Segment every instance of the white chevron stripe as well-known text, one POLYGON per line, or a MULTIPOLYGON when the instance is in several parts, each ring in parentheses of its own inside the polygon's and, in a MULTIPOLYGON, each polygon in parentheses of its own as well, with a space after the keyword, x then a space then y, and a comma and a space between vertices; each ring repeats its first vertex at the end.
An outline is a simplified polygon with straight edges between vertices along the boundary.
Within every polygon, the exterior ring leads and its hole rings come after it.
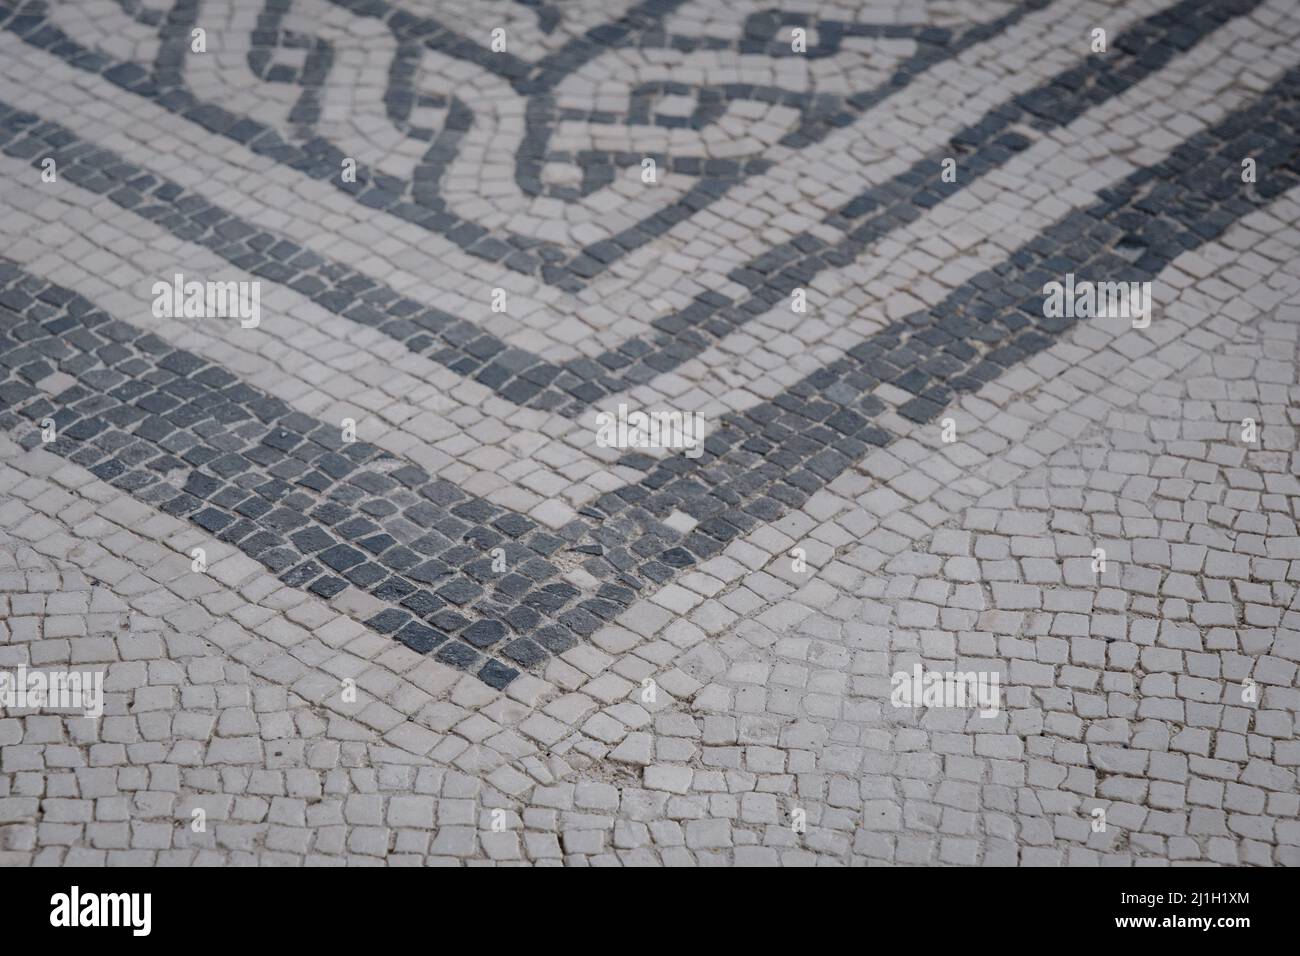
MULTIPOLYGON (((1132 3, 1062 0, 1027 16, 998 38, 976 45, 925 74, 810 151, 773 146, 768 155, 777 166, 617 264, 575 297, 466 254, 446 239, 390 215, 363 207, 333 187, 287 168, 192 123, 178 124, 170 112, 26 44, 8 32, 0 33, 0 72, 23 90, 26 108, 63 119, 71 129, 96 131, 94 138, 145 168, 162 173, 264 228, 273 230, 407 294, 470 321, 510 343, 554 361, 599 354, 635 335, 654 335, 650 322, 683 306, 708 289, 742 298, 745 290, 725 277, 730 270, 775 243, 807 230, 834 242, 836 231, 819 224, 824 215, 864 189, 886 181, 997 103, 1034 87, 1087 54, 1088 27, 1104 23, 1112 36, 1165 4, 1163 0, 1138 0, 1132 3), (509 313, 490 312, 491 290, 497 286, 509 291, 509 313), (746 226, 744 239, 731 222, 746 226)), ((213 68, 216 59, 199 64, 199 85, 219 83, 238 107, 267 122, 281 115, 285 105, 267 101, 213 68)), ((213 32, 214 57, 239 38, 234 28, 213 32)), ((98 28, 111 34, 114 21, 107 17, 98 28)), ((378 99, 371 95, 366 110, 379 110, 378 99)), ((78 39, 93 41, 84 24, 78 39)), ((380 114, 366 124, 388 123, 380 114)))
MULTIPOLYGON (((288 288, 272 288, 263 299, 268 317, 258 331, 153 320, 146 310, 148 285, 177 268, 203 277, 246 278, 203 248, 180 242, 153 224, 127 217, 103 198, 61 183, 56 197, 51 188, 6 190, 5 207, 28 213, 5 216, 11 258, 96 300, 110 311, 227 366, 254 384, 325 420, 357 417, 364 438, 415 461, 475 493, 558 526, 573 516, 572 509, 639 476, 607 464, 617 453, 594 446, 594 413, 577 423, 513 406, 369 329, 330 315, 288 288), (85 231, 95 244, 81 242, 60 225, 66 201, 87 210, 85 231)), ((748 408, 825 363, 882 325, 887 314, 864 307, 864 301, 907 293, 917 297, 904 311, 937 302, 950 287, 997 260, 1070 208, 1092 202, 1096 189, 1165 154, 1176 142, 1170 135, 1099 164, 1067 160, 1095 147, 1109 154, 1109 143, 1094 139, 1104 128, 1123 129, 1147 116, 1185 135, 1217 120, 1286 68, 1285 24, 1271 22, 1277 2, 1265 6, 1257 22, 1229 25, 1125 96, 1113 100, 1016 158, 1002 171, 935 208, 901 235, 890 237, 855 265, 827 275, 825 288, 862 289, 844 294, 840 315, 791 323, 788 310, 777 309, 682 370, 601 404, 698 410, 714 421, 725 408, 748 408), (954 260, 931 280, 918 282, 912 264, 927 248, 954 260), (1254 65, 1229 77, 1213 66, 1230 51, 1254 65), (748 352, 760 357, 733 373, 731 356, 748 352), (1168 102, 1171 115, 1153 117, 1141 104, 1168 102), (1027 209, 1025 183, 1038 185, 1039 205, 1027 209), (687 377, 699 375, 703 385, 687 386, 687 377), (967 251, 956 257, 953 240, 967 251)), ((5 158, 6 182, 37 180, 33 167, 5 158)))
POLYGON ((1287 14, 1288 0, 1269 0, 1252 17, 1228 23, 1159 72, 1045 138, 1031 129, 1018 130, 1038 142, 1002 167, 863 252, 852 266, 823 272, 811 286, 808 315, 795 314, 784 302, 672 373, 602 404, 668 405, 712 418, 755 406, 832 361, 894 319, 935 305, 972 275, 991 267, 1071 209, 1093 204, 1100 189, 1162 159, 1184 138, 1219 122, 1296 64, 1300 24, 1287 14))
POLYGON ((825 598, 825 576, 865 569, 873 574, 892 557, 862 542, 876 527, 889 528, 901 552, 987 493, 1009 485, 1087 429, 1130 407, 1134 394, 1172 376, 1236 335, 1239 329, 1258 324, 1283 303, 1292 303, 1288 315, 1300 314, 1300 189, 1294 188, 1267 207, 1241 218, 1218 240, 1177 258, 1156 280, 1168 322, 1161 328, 1134 331, 1126 321, 1104 330, 1092 322, 1080 324, 1011 373, 943 410, 961 423, 958 444, 943 444, 938 427, 891 416, 885 424, 900 438, 887 449, 876 449, 782 521, 763 525, 678 580, 644 596, 592 639, 600 646, 628 648, 619 655, 654 660, 662 674, 684 669, 704 645, 686 644, 674 658, 662 662, 645 654, 643 641, 655 640, 655 621, 691 620, 712 636, 723 636, 734 624, 717 624, 715 615, 695 612, 709 597, 734 607, 723 595, 762 569, 796 603, 815 608, 825 598), (799 546, 808 550, 812 578, 790 571, 789 549, 799 546), (918 496, 916 474, 930 476, 929 491, 918 496), (882 510, 882 499, 903 501, 902 508, 882 510))
POLYGON ((250 384, 286 401, 299 410, 329 422, 351 417, 358 423, 358 437, 407 458, 469 491, 558 527, 575 515, 561 500, 586 500, 636 479, 637 472, 606 465, 618 454, 614 449, 588 454, 552 441, 550 437, 573 424, 562 417, 517 407, 375 330, 330 313, 289 287, 262 282, 261 324, 252 330, 222 319, 159 319, 151 313, 153 283, 179 272, 196 279, 256 281, 256 277, 234 268, 206 248, 177 239, 160 226, 125 213, 109 200, 67 182, 41 184, 39 166, 0 155, 0 245, 6 256, 34 272, 86 296, 111 314, 220 364, 250 384))
POLYGON ((747 290, 727 278, 729 273, 776 244, 806 232, 832 243, 840 238, 838 231, 823 224, 823 218, 868 188, 884 184, 996 106, 1043 83, 1087 57, 1090 29, 1102 25, 1112 39, 1136 22, 1168 5, 1158 0, 1117 3, 1087 1, 1053 5, 1024 17, 997 38, 975 45, 927 72, 862 115, 856 123, 832 133, 814 149, 798 150, 777 146, 767 155, 775 164, 769 172, 752 178, 711 207, 670 230, 667 250, 660 242, 636 251, 614 264, 590 289, 603 302, 639 303, 638 317, 650 321, 688 304, 699 293, 713 290, 743 301, 747 290))

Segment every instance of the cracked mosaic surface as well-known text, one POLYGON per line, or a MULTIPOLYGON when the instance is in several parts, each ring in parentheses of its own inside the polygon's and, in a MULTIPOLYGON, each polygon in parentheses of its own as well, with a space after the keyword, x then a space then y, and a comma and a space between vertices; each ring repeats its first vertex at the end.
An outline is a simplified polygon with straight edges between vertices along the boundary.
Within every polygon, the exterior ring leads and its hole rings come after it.
POLYGON ((1300 862, 1300 484, 1300 26, 1283 0, 799 5, 704 0, 590 4, 257 0, 0 0, 0 666, 103 671, 105 716, 0 711, 0 864, 1114 865, 1199 863, 1285 865, 1300 862), (702 413, 709 425, 701 457, 600 447, 593 416, 620 403, 702 413), (261 283, 262 322, 154 316, 150 287, 174 275, 261 283), (891 674, 918 666, 998 675, 999 713, 891 707, 891 674), (1065 275, 1152 284, 1153 320, 1045 317, 1042 284, 1065 275), (1091 52, 1092 28, 1108 30, 1108 51, 1091 52))

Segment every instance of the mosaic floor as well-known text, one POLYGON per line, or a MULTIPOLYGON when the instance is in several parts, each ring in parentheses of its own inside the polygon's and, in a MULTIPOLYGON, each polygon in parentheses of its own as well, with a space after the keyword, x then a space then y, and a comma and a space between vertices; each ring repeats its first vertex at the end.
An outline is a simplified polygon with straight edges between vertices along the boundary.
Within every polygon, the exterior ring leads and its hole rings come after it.
POLYGON ((0 705, 0 865, 1300 865, 1300 23, 1292 0, 905 0, 844 4, 743 0, 0 0, 0 670, 102 679, 101 715, 3 700, 0 705), (622 408, 679 413, 703 427, 693 451, 603 440, 600 419, 622 408), (1147 287, 1147 312, 1046 306, 1048 284, 1147 287), (977 675, 991 702, 920 696, 924 674, 977 675))

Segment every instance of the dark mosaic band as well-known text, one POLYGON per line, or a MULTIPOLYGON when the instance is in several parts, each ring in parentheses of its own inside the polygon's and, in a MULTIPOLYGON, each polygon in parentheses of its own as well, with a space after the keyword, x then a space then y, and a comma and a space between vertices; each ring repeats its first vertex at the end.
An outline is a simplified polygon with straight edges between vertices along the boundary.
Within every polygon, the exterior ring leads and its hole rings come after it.
MULTIPOLYGON (((238 547, 292 584, 327 598, 353 586, 391 605, 365 624, 500 686, 590 633, 631 605, 639 592, 717 554, 738 536, 799 506, 889 435, 872 421, 885 407, 872 391, 886 381, 916 396, 899 410, 916 421, 930 421, 956 393, 976 389, 1052 343, 1078 320, 1043 317, 1041 285, 1067 271, 1119 281, 1151 281, 1176 255, 1219 237, 1235 222, 1300 182, 1300 71, 1292 70, 1246 110, 1177 147, 1164 162, 1135 172, 1088 209, 1073 212, 997 267, 971 279, 934 309, 892 325, 772 401, 731 417, 706 441, 704 457, 652 463, 644 480, 602 498, 558 534, 467 494, 365 443, 345 444, 337 430, 243 384, 225 370, 101 312, 85 299, 8 264, 0 268, 0 427, 19 430, 25 446, 41 441, 28 424, 52 417, 60 436, 47 448, 89 468, 96 475, 238 547), (560 578, 564 554, 603 583, 587 595, 560 578), (1241 182, 1240 158, 1254 155, 1270 174, 1258 185, 1241 182), (56 370, 75 377, 77 385, 51 396, 36 387, 56 370), (683 536, 660 522, 675 509, 697 518, 698 526, 683 536), (492 571, 491 550, 503 548, 509 572, 492 571)), ((4 129, 27 128, 33 121, 9 112, 4 129)))
MULTIPOLYGON (((269 3, 253 36, 255 72, 274 82, 293 82, 304 90, 291 115, 302 141, 288 142, 270 127, 197 98, 184 83, 184 65, 190 29, 197 24, 197 2, 180 0, 166 16, 143 8, 133 11, 138 21, 158 28, 163 47, 152 69, 85 49, 48 21, 46 0, 0 1, 0 23, 27 41, 206 128, 353 195, 365 207, 384 210, 452 241, 470 254, 574 292, 621 257, 656 238, 768 166, 763 160, 706 160, 702 157, 659 156, 669 170, 700 180, 684 196, 615 237, 571 254, 554 244, 489 229, 452 213, 440 195, 439 181, 473 117, 463 102, 452 101, 448 125, 440 131, 411 129, 407 120, 421 96, 413 87, 411 60, 422 47, 464 60, 507 80, 526 101, 527 134, 516 158, 517 181, 524 193, 574 200, 608 182, 616 166, 640 165, 642 157, 593 149, 577 158, 548 147, 555 124, 571 117, 556 107, 552 93, 559 83, 605 50, 623 47, 693 49, 702 46, 781 56, 773 38, 779 25, 803 23, 807 16, 775 12, 751 16, 736 41, 718 44, 666 33, 661 21, 681 5, 681 0, 648 0, 530 65, 507 52, 493 53, 428 16, 418 16, 376 0, 329 0, 357 15, 384 20, 401 49, 384 98, 390 117, 430 147, 408 181, 358 165, 356 183, 341 183, 338 173, 345 152, 312 131, 319 116, 319 93, 334 56, 327 40, 307 40, 312 53, 303 69, 271 72, 277 46, 290 43, 278 28, 277 4, 269 3), (573 193, 545 188, 539 176, 543 163, 578 159, 585 184, 573 193)), ((880 88, 846 96, 818 94, 734 84, 723 88, 695 88, 702 108, 692 122, 703 126, 716 117, 711 105, 746 99, 781 102, 800 111, 802 123, 782 141, 792 149, 814 144, 929 68, 977 42, 997 34, 1049 0, 1029 0, 991 23, 973 26, 955 37, 948 29, 873 26, 818 20, 819 42, 808 55, 829 56, 847 36, 892 36, 914 40, 919 47, 880 88)), ((639 120, 633 108, 624 115, 592 113, 582 118, 603 124, 632 125, 639 120)))
MULTIPOLYGON (((1175 55, 1190 49, 1221 25, 1256 8, 1259 0, 1185 0, 1134 25, 1115 39, 1113 51, 1104 57, 1092 56, 1011 102, 1000 104, 954 137, 949 149, 936 150, 885 184, 865 191, 826 220, 846 235, 832 246, 810 233, 801 235, 756 257, 729 277, 751 291, 741 302, 713 291, 699 295, 689 307, 654 321, 654 338, 635 337, 594 359, 580 358, 557 365, 506 343, 468 322, 400 294, 343 263, 327 260, 278 234, 253 225, 195 193, 83 141, 67 128, 0 103, 0 127, 5 154, 34 160, 53 155, 66 178, 171 231, 176 237, 203 245, 234 266, 295 289, 332 313, 374 328, 513 403, 577 416, 597 402, 676 368, 812 282, 820 272, 852 263, 872 244, 1000 166, 1029 142, 1009 127, 1026 123, 1045 131, 1058 128, 1158 71, 1175 55), (941 162, 951 152, 962 169, 957 183, 943 183, 941 162)), ((27 41, 113 80, 114 70, 57 33, 34 13, 24 12, 6 25, 27 41)), ((324 175, 323 170, 300 164, 284 144, 267 154, 309 174, 324 175)), ((910 72, 894 87, 882 88, 859 102, 859 109, 868 108, 905 83, 910 72)), ((978 39, 1007 26, 1027 8, 1019 11, 979 30, 978 39)), ((153 80, 146 87, 126 87, 168 105, 153 80)), ((977 38, 966 37, 946 48, 950 56, 977 38)))

